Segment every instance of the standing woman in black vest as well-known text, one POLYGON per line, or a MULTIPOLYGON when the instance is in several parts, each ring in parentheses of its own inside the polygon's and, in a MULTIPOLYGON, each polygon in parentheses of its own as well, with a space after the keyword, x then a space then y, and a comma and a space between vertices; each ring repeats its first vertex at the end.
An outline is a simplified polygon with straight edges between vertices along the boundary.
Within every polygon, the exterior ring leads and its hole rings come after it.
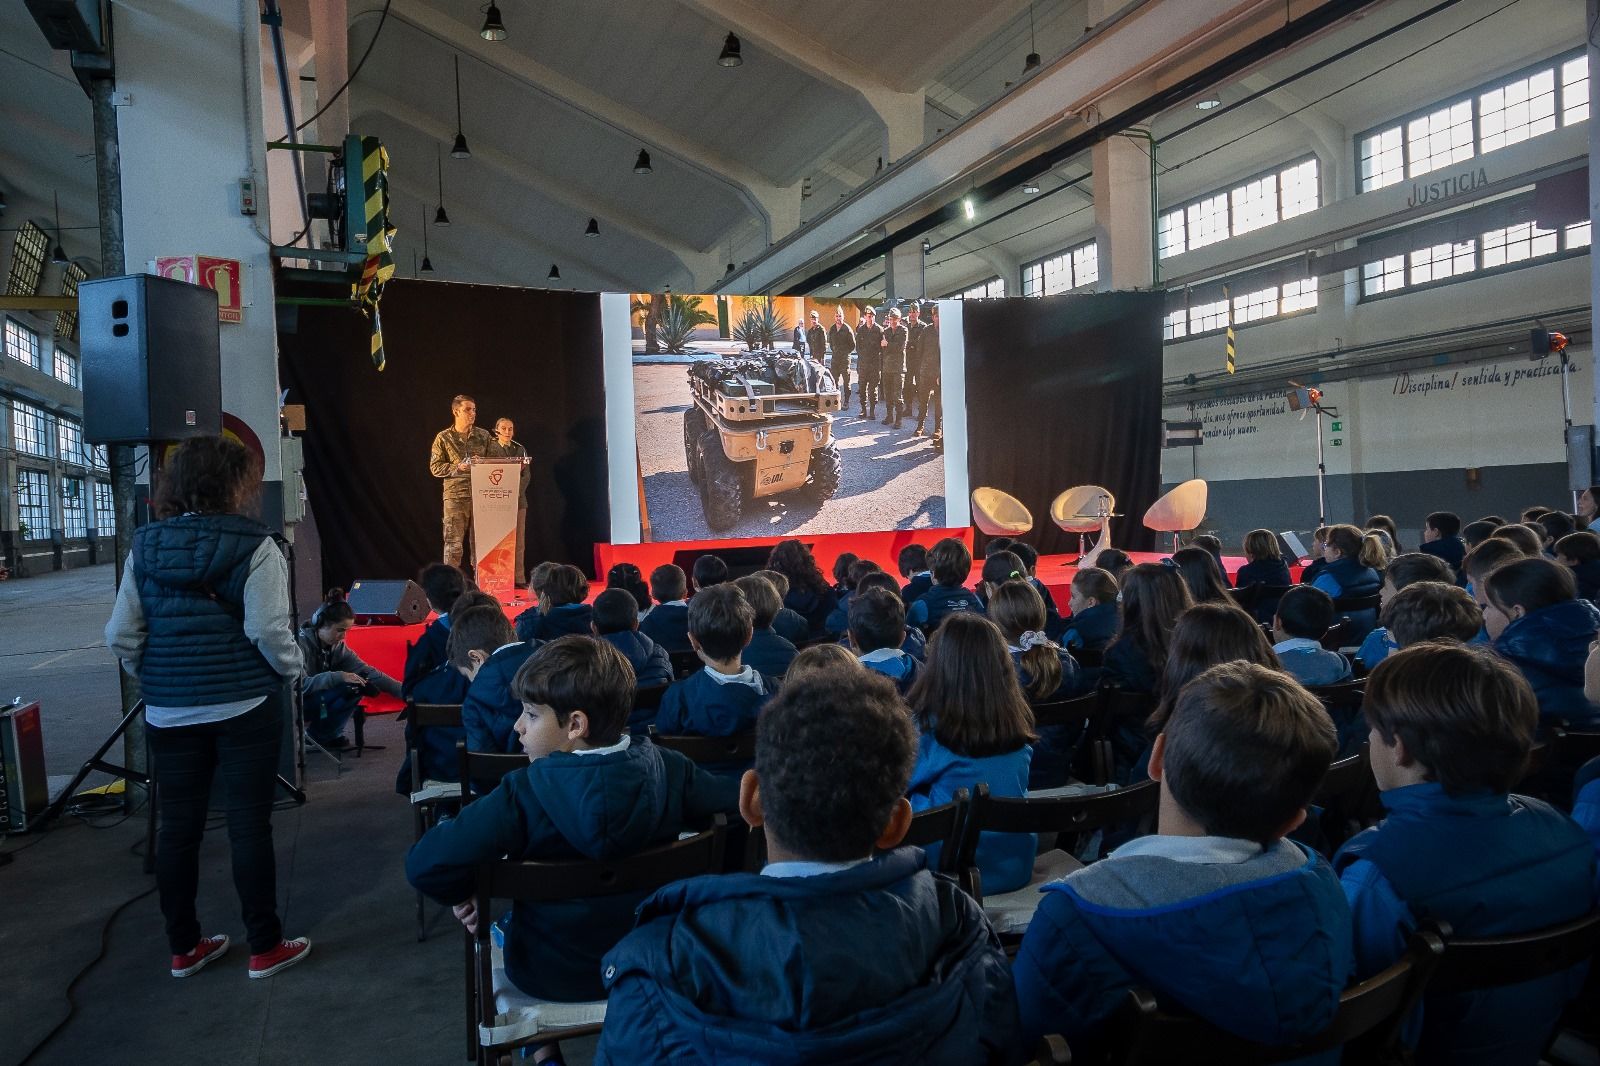
POLYGON ((250 942, 250 978, 269 976, 309 955, 309 939, 284 939, 276 907, 275 861, 270 820, 283 728, 281 686, 301 673, 302 657, 292 629, 286 561, 267 528, 241 513, 260 493, 260 462, 239 444, 218 436, 185 440, 168 460, 153 503, 161 520, 137 529, 106 635, 109 646, 142 687, 161 819, 155 861, 174 977, 188 977, 228 950, 227 935, 203 936, 196 910, 199 852, 214 771, 221 766, 234 881, 250 942))

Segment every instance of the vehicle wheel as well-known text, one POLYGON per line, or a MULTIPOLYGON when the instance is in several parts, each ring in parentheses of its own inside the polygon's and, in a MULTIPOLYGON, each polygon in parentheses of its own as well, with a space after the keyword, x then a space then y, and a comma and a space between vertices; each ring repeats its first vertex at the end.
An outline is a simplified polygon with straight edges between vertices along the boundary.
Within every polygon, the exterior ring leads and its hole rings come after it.
POLYGON ((842 456, 836 444, 831 443, 825 447, 813 450, 808 465, 809 485, 816 497, 824 500, 832 498, 837 492, 842 478, 842 456))
POLYGON ((699 442, 698 459, 701 472, 699 487, 703 511, 710 529, 718 533, 736 526, 742 514, 745 494, 745 478, 739 464, 729 459, 724 452, 719 432, 713 427, 702 435, 699 442))
POLYGON ((684 439, 687 471, 692 482, 698 487, 702 476, 702 471, 698 453, 698 444, 707 427, 704 412, 697 406, 692 406, 684 413, 684 439))

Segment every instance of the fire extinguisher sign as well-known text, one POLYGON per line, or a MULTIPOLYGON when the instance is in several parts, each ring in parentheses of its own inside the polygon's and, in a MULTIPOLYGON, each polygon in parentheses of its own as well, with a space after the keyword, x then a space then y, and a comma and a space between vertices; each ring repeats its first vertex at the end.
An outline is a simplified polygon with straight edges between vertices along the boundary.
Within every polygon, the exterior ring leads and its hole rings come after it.
POLYGON ((241 280, 241 261, 201 255, 197 257, 198 283, 217 291, 219 306, 219 320, 223 322, 238 323, 242 321, 241 280))

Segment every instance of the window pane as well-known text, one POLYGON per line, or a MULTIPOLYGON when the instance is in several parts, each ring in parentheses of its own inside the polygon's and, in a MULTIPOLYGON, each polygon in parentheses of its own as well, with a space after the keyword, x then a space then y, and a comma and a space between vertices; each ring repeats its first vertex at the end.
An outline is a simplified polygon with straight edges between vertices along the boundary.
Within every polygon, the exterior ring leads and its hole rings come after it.
POLYGON ((1268 226, 1278 221, 1278 198, 1277 175, 1272 174, 1248 182, 1231 190, 1229 195, 1232 225, 1230 234, 1237 236, 1268 226))
POLYGON ((1411 284, 1421 284, 1431 281, 1440 280, 1475 270, 1475 242, 1467 241, 1462 243, 1437 245, 1415 251, 1410 254, 1411 284))
POLYGON ((1562 92, 1563 124, 1567 125, 1588 119, 1589 107, 1588 96, 1589 92, 1587 55, 1580 56, 1562 64, 1562 92))
POLYGON ((50 505, 47 472, 21 469, 18 473, 18 515, 22 525, 23 539, 33 541, 50 539, 50 505))
POLYGON ((1396 255, 1388 257, 1376 262, 1365 264, 1362 269, 1363 295, 1369 296, 1399 289, 1405 287, 1405 256, 1396 255))
POLYGON ((1187 335, 1186 310, 1180 308, 1168 314, 1164 320, 1163 329, 1164 340, 1173 340, 1182 338, 1187 335))
POLYGON ((1044 295, 1053 295, 1063 293, 1072 288, 1070 265, 1068 257, 1065 253, 1046 260, 1043 265, 1044 273, 1044 295))
POLYGON ((1233 297, 1234 313, 1235 324, 1257 321, 1278 315, 1278 301, 1279 291, 1277 285, 1263 289, 1233 297))
POLYGON ((19 451, 35 456, 50 457, 52 443, 47 414, 43 410, 17 401, 12 401, 12 428, 13 446, 19 451))
POLYGON ((1282 293, 1281 313, 1287 315, 1295 312, 1316 309, 1318 301, 1318 286, 1316 278, 1308 278, 1301 281, 1283 285, 1282 293))
POLYGON ((1158 253, 1161 259, 1187 251, 1185 220, 1185 212, 1181 209, 1160 215, 1158 225, 1158 253))
POLYGON ((1407 145, 1409 153, 1408 172, 1410 176, 1417 176, 1470 157, 1474 154, 1471 100, 1464 100, 1413 120, 1407 124, 1407 145))
POLYGON ((94 510, 95 526, 99 534, 103 536, 114 535, 116 527, 116 518, 111 484, 98 480, 93 483, 94 487, 94 510))
POLYGON ((1041 295, 1043 271, 1041 264, 1031 264, 1023 268, 1023 297, 1041 295))
POLYGON ((1285 220, 1310 211, 1320 206, 1320 185, 1317 159, 1313 158, 1282 171, 1279 176, 1281 205, 1280 217, 1285 220))
POLYGON ((1099 278, 1097 242, 1090 242, 1072 251, 1074 288, 1096 283, 1099 278))
POLYGON ((1401 182, 1405 175, 1401 128, 1397 126, 1361 139, 1358 154, 1360 185, 1362 192, 1378 189, 1401 182))
POLYGON ((43 369, 40 352, 39 334, 8 317, 5 321, 4 334, 5 355, 37 369, 43 369))
POLYGON ((1554 130, 1556 122, 1555 78, 1553 69, 1547 69, 1513 81, 1479 96, 1481 151, 1487 152, 1554 130))
POLYGON ((58 454, 63 462, 87 466, 88 456, 84 448, 81 425, 74 420, 63 417, 57 417, 57 442, 58 454))
POLYGON ((1590 222, 1586 221, 1570 225, 1565 228, 1565 247, 1570 249, 1589 247, 1591 239, 1591 229, 1590 222))
POLYGON ((1557 249, 1557 236, 1554 231, 1538 229, 1531 223, 1522 223, 1517 225, 1487 232, 1483 237, 1483 267, 1490 268, 1554 253, 1557 249))
POLYGON ((87 516, 87 504, 83 478, 62 478, 62 501, 63 535, 67 538, 83 538, 87 536, 88 527, 87 516))
POLYGON ((1214 302, 1192 306, 1189 313, 1190 333, 1200 333, 1205 331, 1222 329, 1227 323, 1228 300, 1218 300, 1214 302))
POLYGON ((54 349, 54 376, 59 380, 75 388, 81 388, 78 358, 57 345, 54 349))
POLYGON ((1227 193, 1218 193, 1188 207, 1186 220, 1189 237, 1188 247, 1192 250, 1212 244, 1227 238, 1229 234, 1227 193))

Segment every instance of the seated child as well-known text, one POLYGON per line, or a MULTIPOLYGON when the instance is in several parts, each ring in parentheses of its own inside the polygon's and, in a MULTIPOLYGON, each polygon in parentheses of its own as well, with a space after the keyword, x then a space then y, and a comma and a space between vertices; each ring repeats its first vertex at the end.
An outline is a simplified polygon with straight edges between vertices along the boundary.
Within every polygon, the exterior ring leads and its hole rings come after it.
POLYGON ((812 638, 809 625, 805 618, 795 610, 782 604, 788 595, 789 582, 787 576, 775 570, 767 569, 756 572, 761 576, 766 578, 778 592, 780 599, 780 609, 774 617, 772 628, 775 633, 796 646, 806 643, 812 638))
POLYGON ((1572 570, 1579 598, 1593 602, 1600 597, 1600 536, 1588 531, 1570 533, 1555 543, 1556 561, 1572 570))
POLYGON ((901 589, 900 593, 904 602, 908 605, 916 601, 932 587, 933 581, 928 565, 928 550, 924 545, 912 544, 901 549, 897 558, 897 567, 901 575, 907 582, 901 589))
POLYGON ((538 604, 518 615, 515 626, 518 638, 525 641, 546 641, 564 635, 591 635, 592 609, 586 601, 590 585, 582 571, 570 564, 559 564, 552 571, 538 604))
POLYGON ((1600 724, 1600 708, 1583 694, 1583 662, 1600 629, 1600 608, 1577 597, 1572 571, 1544 558, 1526 558, 1497 567, 1488 574, 1475 598, 1482 609, 1485 627, 1495 650, 1518 667, 1531 685, 1538 702, 1541 730, 1562 721, 1584 730, 1600 724))
POLYGON ((1212 556, 1217 565, 1219 571, 1226 575, 1226 569, 1223 560, 1223 547, 1220 538, 1212 534, 1195 534, 1190 540, 1189 545, 1204 550, 1212 556))
MULTIPOLYGON (((915 658, 919 663, 925 662, 927 639, 920 629, 907 625, 899 649, 915 658)), ((899 596, 901 588, 892 575, 880 570, 865 575, 857 587, 858 593, 873 588, 879 588, 899 596)), ((847 634, 839 642, 846 643, 849 639, 847 634)))
POLYGON ((448 564, 436 563, 423 568, 418 580, 436 615, 408 651, 402 675, 401 694, 402 699, 411 699, 411 689, 421 677, 447 661, 446 647, 449 630, 449 612, 452 604, 466 589, 466 577, 459 568, 448 564))
POLYGON ((1110 574, 1115 581, 1120 585, 1125 572, 1135 565, 1128 554, 1119 549, 1110 548, 1101 551, 1097 559, 1096 565, 1110 574))
POLYGON ((725 561, 715 554, 708 553, 696 557, 691 574, 693 591, 697 593, 701 590, 729 581, 729 569, 725 561))
POLYGON ((767 568, 784 574, 788 581, 788 590, 784 595, 784 604, 805 620, 808 627, 808 640, 818 640, 828 636, 825 621, 836 605, 838 595, 824 577, 810 549, 798 539, 789 538, 774 546, 768 556, 767 568))
POLYGON ((1528 557, 1518 548, 1508 541, 1500 538, 1490 537, 1477 547, 1468 552, 1463 563, 1463 572, 1467 579, 1465 589, 1476 597, 1477 589, 1492 570, 1502 565, 1528 557))
POLYGON ((926 593, 908 605, 907 622, 930 636, 946 617, 954 613, 965 612, 983 613, 983 606, 974 593, 964 586, 972 569, 972 557, 965 544, 957 538, 946 538, 939 541, 929 553, 929 564, 934 583, 926 593))
POLYGON ((1545 556, 1551 558, 1555 557, 1555 545, 1561 539, 1577 531, 1577 526, 1572 516, 1560 511, 1551 511, 1542 515, 1530 525, 1543 529, 1542 546, 1545 556))
POLYGON ((1166 660, 1172 631, 1178 619, 1193 603, 1188 587, 1179 571, 1173 566, 1146 563, 1133 566, 1123 576, 1120 589, 1121 615, 1118 635, 1104 653, 1101 683, 1116 686, 1130 692, 1154 692, 1166 660))
MULTIPOLYGON (((830 675, 805 672, 797 671, 759 720, 756 765, 741 781, 740 806, 747 822, 765 830, 769 862, 761 874, 737 873, 697 878, 661 889, 643 904, 636 927, 604 959, 609 1011, 594 1061, 611 1066, 673 1062, 914 1062, 937 1066, 998 1061, 1014 1043, 1016 1012, 1011 976, 998 943, 977 904, 948 878, 932 875, 920 849, 897 846, 910 822, 911 810, 903 797, 915 754, 915 738, 891 685, 875 674, 847 667, 830 675)), ((836 645, 820 645, 805 652, 839 650, 836 645)))
POLYGON ((1425 520, 1418 551, 1439 558, 1449 567, 1454 574, 1458 575, 1468 546, 1460 536, 1462 525, 1460 517, 1454 513, 1441 511, 1428 514, 1425 520))
MULTIPOLYGON (((994 797, 1022 797, 1026 792, 1035 734, 1033 714, 1020 687, 1002 635, 992 622, 976 612, 956 612, 930 637, 928 662, 906 697, 919 732, 918 758, 907 793, 914 809, 921 810, 949 803, 959 789, 986 783, 994 797)), ((985 833, 981 836, 976 855, 985 894, 1014 891, 1030 882, 1037 841, 1032 834, 985 833)))
MULTIPOLYGON (((1541 801, 1510 793, 1526 765, 1540 713, 1532 691, 1512 666, 1485 649, 1440 642, 1416 645, 1391 655, 1371 674, 1362 710, 1371 728, 1370 761, 1388 818, 1349 840, 1333 858, 1353 910, 1357 977, 1369 976, 1394 962, 1419 919, 1447 921, 1456 937, 1489 937, 1527 932, 1583 916, 1595 905, 1595 850, 1580 828, 1564 815, 1541 801)), ((1426 995, 1416 1061, 1467 1066, 1536 1064, 1566 1001, 1579 990, 1584 966, 1575 971, 1505 988, 1459 995, 1426 995)))
POLYGON ((324 747, 340 749, 349 745, 343 731, 365 695, 375 695, 380 692, 397 697, 401 695, 401 683, 365 662, 345 644, 345 636, 353 626, 355 617, 342 589, 333 588, 297 635, 305 672, 300 687, 306 736, 324 747))
POLYGON ((854 655, 843 644, 822 643, 809 646, 799 652, 784 679, 785 688, 790 681, 812 671, 828 676, 834 676, 841 672, 861 671, 865 669, 854 655))
POLYGON ((1029 582, 1039 594, 1044 605, 1046 616, 1045 632, 1055 641, 1059 641, 1066 625, 1049 589, 1036 576, 1038 553, 1033 546, 1019 540, 1014 542, 1011 549, 1021 562, 1029 582))
POLYGON ((1014 964, 1024 1041, 1059 1032, 1076 1048, 1092 1043, 1135 986, 1152 989, 1167 1010, 1190 1012, 1240 1037, 1268 1044, 1290 1044, 1314 1035, 1331 1024, 1351 970, 1350 913, 1336 878, 1324 859, 1284 837, 1299 826, 1336 750, 1335 730, 1322 706, 1287 674, 1237 661, 1213 667, 1185 685, 1152 754, 1150 776, 1160 783, 1159 833, 1127 842, 1106 858, 1047 885, 1014 964))
MULTIPOLYGON (((988 616, 1001 631, 1016 669, 1018 682, 1030 703, 1070 698, 1086 691, 1076 659, 1047 636, 1044 605, 1033 584, 1020 580, 1007 581, 991 594, 988 604, 988 616)), ((1059 725, 1040 729, 1031 760, 1028 787, 1032 789, 1054 788, 1067 784, 1076 738, 1074 727, 1059 725)))
POLYGON ((852 552, 842 552, 835 558, 832 568, 833 586, 837 595, 842 596, 855 586, 849 581, 849 568, 861 558, 852 552))
MULTIPOLYGON (((1382 579, 1378 566, 1387 562, 1389 555, 1377 534, 1362 531, 1351 525, 1329 526, 1323 556, 1328 565, 1310 584, 1335 600, 1375 596, 1381 592, 1382 579)), ((1378 611, 1374 608, 1341 612, 1353 623, 1352 642, 1359 643, 1376 624, 1378 611)))
POLYGON ((1460 533, 1465 550, 1469 552, 1488 539, 1500 523, 1486 520, 1478 520, 1462 526, 1460 533))
POLYGON ((650 593, 657 605, 641 620, 640 631, 671 653, 692 651, 687 635, 686 623, 687 611, 687 580, 682 569, 674 564, 663 564, 652 571, 649 578, 650 593))
POLYGON ((1409 584, 1384 605, 1382 617, 1395 651, 1425 641, 1450 640, 1462 643, 1476 643, 1482 626, 1482 614, 1473 598, 1462 589, 1444 581, 1417 581, 1409 584))
POLYGON ((1215 556, 1204 549, 1192 545, 1177 550, 1171 557, 1171 562, 1181 573, 1195 603, 1213 602, 1233 603, 1225 574, 1215 556))
POLYGON ((511 693, 510 685, 517 671, 535 649, 535 645, 518 640, 511 625, 498 605, 472 607, 456 615, 448 644, 451 663, 470 683, 462 703, 462 714, 468 750, 483 752, 512 752, 517 750, 516 723, 521 713, 520 703, 511 693))
POLYGON ((1505 524, 1496 529, 1490 538, 1508 541, 1527 557, 1538 557, 1543 555, 1543 527, 1533 528, 1524 524, 1505 524))
POLYGON ((593 635, 616 647, 628 661, 634 673, 637 688, 651 688, 670 684, 674 678, 669 655, 665 649, 639 631, 637 603, 631 592, 618 588, 603 591, 595 598, 591 619, 593 635))
POLYGON ((835 606, 826 619, 825 626, 829 634, 846 634, 848 627, 848 616, 850 599, 862 579, 868 574, 881 571, 881 566, 869 559, 856 558, 846 569, 843 581, 835 586, 835 591, 838 598, 835 606))
MULTIPOLYGON (((1445 560, 1436 555, 1417 552, 1398 555, 1385 571, 1380 593, 1380 624, 1384 609, 1397 593, 1412 584, 1421 581, 1454 582, 1456 573, 1445 560)), ((1383 623, 1369 631, 1356 656, 1369 671, 1388 654, 1395 649, 1395 643, 1390 638, 1383 623)))
POLYGON ((851 601, 848 623, 849 638, 858 655, 862 665, 889 678, 903 697, 909 691, 921 668, 919 661, 899 648, 905 633, 904 604, 897 596, 878 587, 856 592, 851 601))
MULTIPOLYGON (((1243 539, 1243 551, 1248 561, 1240 567, 1235 577, 1234 587, 1242 591, 1254 586, 1285 587, 1293 584, 1290 568, 1282 557, 1282 552, 1277 535, 1265 528, 1251 531, 1243 539)), ((1270 624, 1277 607, 1277 597, 1261 596, 1254 601, 1252 612, 1257 621, 1270 624)))
POLYGON ((783 603, 772 583, 758 572, 737 579, 732 583, 744 594, 754 613, 752 637, 742 656, 742 661, 760 673, 772 677, 781 677, 786 674, 798 651, 793 643, 774 632, 772 624, 783 603))
POLYGON ((726 583, 699 591, 688 608, 688 639, 705 667, 672 684, 662 697, 655 723, 658 732, 669 735, 688 734, 711 736, 732 736, 752 731, 761 706, 777 691, 777 681, 742 663, 741 654, 752 638, 754 611, 738 587, 726 583))
MULTIPOLYGON (((425 731, 416 745, 421 764, 421 778, 425 781, 459 781, 459 771, 456 743, 466 739, 465 728, 435 726, 425 731)), ((447 639, 444 661, 414 682, 409 693, 402 693, 410 704, 463 705, 471 682, 449 659, 447 639)), ((407 751, 396 773, 395 788, 397 793, 408 796, 412 790, 411 759, 410 749, 418 738, 408 710, 401 712, 400 718, 404 723, 407 751)), ((486 606, 500 610, 496 597, 472 589, 464 592, 447 606, 450 617, 459 618, 473 607, 486 606)))
POLYGON ((980 571, 980 577, 974 591, 986 612, 989 598, 1004 582, 1011 580, 1025 580, 1026 574, 1020 558, 1008 549, 987 553, 980 571))
POLYGON ((1097 567, 1083 567, 1075 573, 1070 585, 1069 604, 1070 615, 1066 620, 1060 643, 1069 649, 1081 649, 1092 652, 1104 652, 1116 635, 1120 621, 1117 600, 1119 590, 1116 581, 1108 571, 1097 567))
POLYGON ((1326 570, 1328 565, 1325 555, 1328 534, 1330 527, 1320 526, 1313 531, 1309 558, 1302 570, 1300 583, 1310 585, 1326 570))
MULTIPOLYGON (((427 896, 452 907, 469 931, 493 916, 476 914, 473 898, 475 868, 499 859, 615 859, 676 839, 682 831, 702 828, 738 803, 733 783, 696 768, 686 757, 624 732, 636 682, 623 656, 612 645, 589 637, 567 636, 544 645, 517 670, 511 692, 521 708, 516 723, 517 751, 528 755, 530 766, 507 775, 495 789, 428 831, 412 848, 405 863, 408 881, 427 896)), ((641 892, 541 904, 513 903, 504 946, 506 977, 525 995, 570 1003, 605 998, 600 960, 631 928, 641 892)))
POLYGON ((608 571, 606 577, 606 589, 620 588, 630 593, 635 600, 640 621, 651 611, 653 605, 650 590, 637 564, 622 562, 613 565, 608 571))
POLYGON ((1273 623, 1275 643, 1273 649, 1284 669, 1303 684, 1310 686, 1332 685, 1350 678, 1351 665, 1342 654, 1324 649, 1320 641, 1335 622, 1334 602, 1326 593, 1315 587, 1300 586, 1290 590, 1281 600, 1273 623))

